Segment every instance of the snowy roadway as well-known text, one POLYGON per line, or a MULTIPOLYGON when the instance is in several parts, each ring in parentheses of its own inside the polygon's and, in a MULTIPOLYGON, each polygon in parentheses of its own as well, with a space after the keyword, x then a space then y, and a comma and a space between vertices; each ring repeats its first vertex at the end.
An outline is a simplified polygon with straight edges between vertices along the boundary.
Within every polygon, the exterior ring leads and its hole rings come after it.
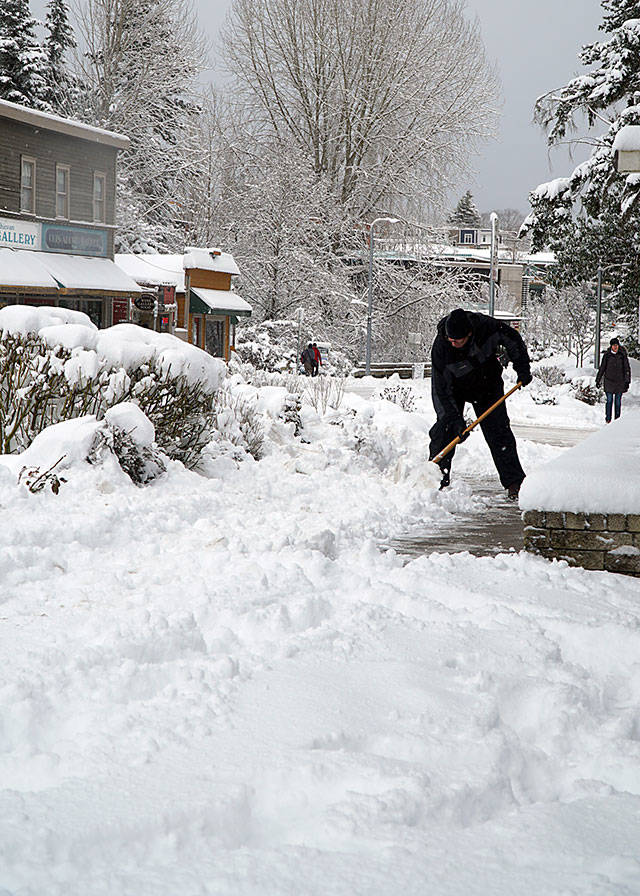
MULTIPOLYGON (((434 552, 410 560, 378 544, 420 526, 438 528, 484 505, 468 482, 493 475, 482 439, 468 440, 455 463, 459 478, 446 494, 427 489, 421 479, 430 412, 406 414, 387 402, 366 401, 354 394, 343 411, 321 420, 305 411, 306 446, 275 422, 269 435, 269 455, 259 463, 220 465, 217 479, 206 480, 175 465, 157 483, 140 490, 111 467, 74 466, 59 494, 29 495, 0 465, 0 893, 4 896, 423 896, 637 896, 640 889, 640 611, 637 579, 578 570, 513 551, 489 557, 434 552)), ((525 440, 520 449, 527 470, 563 450, 525 440)), ((522 417, 542 413, 524 396, 518 407, 522 417)), ((567 404, 564 417, 584 412, 567 404)))

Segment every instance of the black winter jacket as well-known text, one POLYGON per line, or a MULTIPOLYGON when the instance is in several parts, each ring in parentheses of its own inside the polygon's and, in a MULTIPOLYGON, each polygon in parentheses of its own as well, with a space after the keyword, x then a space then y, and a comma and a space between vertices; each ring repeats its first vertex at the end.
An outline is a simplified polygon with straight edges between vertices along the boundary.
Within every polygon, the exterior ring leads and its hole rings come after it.
POLYGON ((596 379, 596 385, 599 385, 604 379, 604 392, 617 393, 627 392, 631 379, 631 374, 630 367, 626 350, 620 345, 616 354, 610 348, 605 351, 603 355, 596 379))
POLYGON ((460 417, 457 400, 480 401, 495 394, 496 390, 502 388, 502 365, 497 357, 500 346, 504 349, 509 359, 513 364, 519 379, 530 382, 530 361, 526 347, 519 333, 509 325, 487 315, 475 312, 467 312, 472 328, 471 338, 462 349, 455 349, 446 338, 445 329, 446 316, 439 322, 431 356, 432 368, 432 397, 438 419, 447 422, 453 422, 460 417))

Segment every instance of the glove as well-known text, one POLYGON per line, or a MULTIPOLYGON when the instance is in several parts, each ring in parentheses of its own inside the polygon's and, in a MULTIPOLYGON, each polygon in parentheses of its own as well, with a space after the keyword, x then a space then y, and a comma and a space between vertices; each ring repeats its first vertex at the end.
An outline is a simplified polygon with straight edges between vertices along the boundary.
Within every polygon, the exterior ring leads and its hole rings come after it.
POLYGON ((463 432, 467 427, 466 421, 461 417, 454 425, 454 437, 458 437, 461 444, 465 440, 470 436, 470 432, 463 432))
POLYGON ((532 375, 530 371, 526 371, 519 375, 518 378, 522 385, 524 387, 528 386, 532 381, 532 375))

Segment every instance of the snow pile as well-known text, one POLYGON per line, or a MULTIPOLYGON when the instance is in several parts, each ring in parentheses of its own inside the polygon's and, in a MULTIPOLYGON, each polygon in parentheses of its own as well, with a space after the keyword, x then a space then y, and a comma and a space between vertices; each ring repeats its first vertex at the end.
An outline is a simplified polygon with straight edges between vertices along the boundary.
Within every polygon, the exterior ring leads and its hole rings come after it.
POLYGON ((537 509, 578 512, 640 514, 640 467, 637 460, 640 455, 640 411, 634 410, 592 435, 563 455, 553 460, 525 480, 520 496, 520 507, 524 510, 537 509))
MULTIPOLYGON (((0 469, 0 573, 3 624, 0 628, 0 840, 0 892, 54 896, 197 896, 277 896, 519 894, 631 894, 639 888, 640 790, 638 767, 640 624, 635 580, 576 569, 523 554, 483 558, 435 553, 409 562, 377 545, 418 525, 435 529, 478 501, 458 476, 465 468, 480 476, 492 464, 481 437, 470 437, 455 459, 453 488, 442 493, 413 486, 412 479, 427 456, 427 431, 433 419, 426 383, 415 386, 415 413, 374 396, 347 392, 341 405, 321 413, 303 402, 303 442, 282 417, 285 390, 244 390, 264 416, 269 451, 261 463, 242 463, 211 481, 171 463, 155 487, 140 490, 87 464, 58 491, 30 494, 0 469)), ((47 432, 57 450, 88 439, 92 420, 47 432)), ((520 443, 529 469, 560 450, 520 443)), ((113 409, 123 428, 143 423, 134 410, 113 409)))

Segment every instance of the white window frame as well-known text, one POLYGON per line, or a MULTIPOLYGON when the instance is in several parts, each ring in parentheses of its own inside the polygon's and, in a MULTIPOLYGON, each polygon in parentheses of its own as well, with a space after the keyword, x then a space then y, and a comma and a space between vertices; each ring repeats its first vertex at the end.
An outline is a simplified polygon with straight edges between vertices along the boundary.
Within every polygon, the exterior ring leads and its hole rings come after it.
POLYGON ((70 216, 70 166, 63 164, 56 164, 55 177, 55 217, 58 219, 69 220, 70 216), (58 174, 61 170, 66 172, 66 192, 64 193, 59 192, 58 187, 58 174), (60 196, 64 196, 65 202, 65 213, 61 215, 58 211, 58 200, 60 196))
POLYGON ((106 192, 107 180, 106 173, 102 171, 93 171, 93 223, 106 223, 106 192), (102 198, 101 200, 96 197, 96 183, 102 180, 102 198), (100 202, 102 203, 102 215, 97 211, 97 207, 100 202))
POLYGON ((20 211, 24 213, 35 215, 36 205, 36 182, 37 164, 35 158, 24 155, 22 155, 20 165, 20 211), (26 188, 31 190, 32 197, 31 208, 26 208, 23 201, 23 191, 25 187, 23 182, 24 176, 23 165, 26 163, 33 165, 32 174, 32 183, 30 188, 26 188))

